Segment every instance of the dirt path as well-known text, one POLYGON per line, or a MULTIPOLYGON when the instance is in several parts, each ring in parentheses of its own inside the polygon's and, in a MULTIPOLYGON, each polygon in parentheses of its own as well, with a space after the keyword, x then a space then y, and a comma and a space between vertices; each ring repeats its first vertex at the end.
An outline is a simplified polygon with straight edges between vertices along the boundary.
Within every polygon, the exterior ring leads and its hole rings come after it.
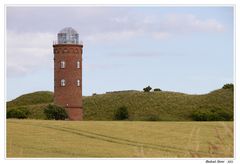
POLYGON ((224 128, 226 133, 229 137, 232 137, 233 133, 233 129, 231 129, 223 122, 221 122, 221 124, 224 128))
POLYGON ((187 143, 185 149, 188 150, 187 152, 186 150, 185 156, 189 156, 196 157, 200 156, 198 154, 198 152, 201 153, 199 152, 200 140, 199 141, 200 129, 202 128, 198 127, 198 128, 194 126, 191 131, 189 135, 189 138, 187 143), (196 142, 195 146, 192 145, 194 145, 193 140, 197 141, 196 142), (189 150, 194 150, 192 151, 189 150))

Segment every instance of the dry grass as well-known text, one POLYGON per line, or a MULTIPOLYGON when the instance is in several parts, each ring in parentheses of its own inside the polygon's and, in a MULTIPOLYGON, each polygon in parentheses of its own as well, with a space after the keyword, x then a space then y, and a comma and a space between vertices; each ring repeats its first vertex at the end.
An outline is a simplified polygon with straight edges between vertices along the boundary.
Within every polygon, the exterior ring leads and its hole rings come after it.
POLYGON ((233 157, 233 122, 156 122, 126 121, 78 121, 74 122, 68 121, 54 121, 32 120, 7 120, 7 157, 161 157, 167 158, 170 157, 181 157, 233 157))

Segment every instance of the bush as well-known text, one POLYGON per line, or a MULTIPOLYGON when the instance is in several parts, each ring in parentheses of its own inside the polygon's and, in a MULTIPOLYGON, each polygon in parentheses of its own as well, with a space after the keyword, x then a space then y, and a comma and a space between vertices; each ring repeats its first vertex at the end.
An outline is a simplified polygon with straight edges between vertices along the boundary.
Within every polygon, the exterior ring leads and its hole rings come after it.
POLYGON ((144 93, 145 92, 150 92, 152 88, 149 86, 145 88, 143 88, 144 93))
POLYGON ((143 119, 143 121, 160 121, 160 119, 158 115, 147 115, 149 116, 145 116, 143 119))
POLYGON ((233 120, 233 115, 224 111, 221 109, 213 109, 211 110, 203 110, 197 111, 192 114, 192 119, 196 121, 229 121, 233 120))
POLYGON ((154 91, 163 91, 159 88, 155 88, 154 91))
POLYGON ((232 89, 233 90, 234 89, 234 85, 232 84, 226 84, 221 88, 224 89, 232 89))
POLYGON ((18 108, 14 108, 7 111, 7 118, 13 118, 24 119, 29 117, 27 116, 31 113, 27 110, 28 109, 24 107, 20 107, 18 108))
POLYGON ((53 105, 49 104, 44 110, 44 114, 45 114, 47 119, 50 120, 54 119, 55 120, 66 120, 64 119, 68 118, 68 116, 64 108, 60 107, 61 106, 53 105))
POLYGON ((114 120, 125 120, 129 118, 128 110, 127 107, 123 106, 119 108, 118 108, 115 113, 114 116, 114 120))

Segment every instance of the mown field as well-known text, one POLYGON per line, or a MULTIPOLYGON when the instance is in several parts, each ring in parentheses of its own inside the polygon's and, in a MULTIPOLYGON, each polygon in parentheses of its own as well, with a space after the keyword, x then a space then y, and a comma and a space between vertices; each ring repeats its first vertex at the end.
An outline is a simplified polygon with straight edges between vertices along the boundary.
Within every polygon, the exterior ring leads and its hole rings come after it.
POLYGON ((25 120, 7 119, 7 157, 66 157, 64 158, 73 157, 152 157, 167 158, 178 157, 183 158, 194 157, 198 158, 203 157, 233 157, 233 122, 167 122, 163 121, 157 122, 133 121, 58 121, 36 120, 25 120))

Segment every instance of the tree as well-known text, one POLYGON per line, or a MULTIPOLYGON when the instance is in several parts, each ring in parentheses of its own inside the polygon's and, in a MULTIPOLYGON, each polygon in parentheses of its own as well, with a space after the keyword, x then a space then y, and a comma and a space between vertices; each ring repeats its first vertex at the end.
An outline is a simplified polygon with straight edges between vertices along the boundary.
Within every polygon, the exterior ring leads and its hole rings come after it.
POLYGON ((114 117, 114 120, 124 120, 128 119, 129 116, 127 107, 125 106, 123 106, 119 108, 116 110, 114 117))
POLYGON ((230 83, 231 84, 226 84, 221 88, 224 89, 232 89, 233 90, 234 89, 234 85, 230 83))
POLYGON ((53 105, 49 104, 44 110, 44 114, 45 114, 47 119, 52 120, 52 119, 57 120, 66 120, 64 119, 68 118, 68 116, 64 108, 56 105, 53 105))
POLYGON ((152 88, 149 86, 142 89, 144 90, 142 91, 146 92, 150 92, 152 88))
POLYGON ((163 91, 159 88, 155 88, 154 91, 163 91))

